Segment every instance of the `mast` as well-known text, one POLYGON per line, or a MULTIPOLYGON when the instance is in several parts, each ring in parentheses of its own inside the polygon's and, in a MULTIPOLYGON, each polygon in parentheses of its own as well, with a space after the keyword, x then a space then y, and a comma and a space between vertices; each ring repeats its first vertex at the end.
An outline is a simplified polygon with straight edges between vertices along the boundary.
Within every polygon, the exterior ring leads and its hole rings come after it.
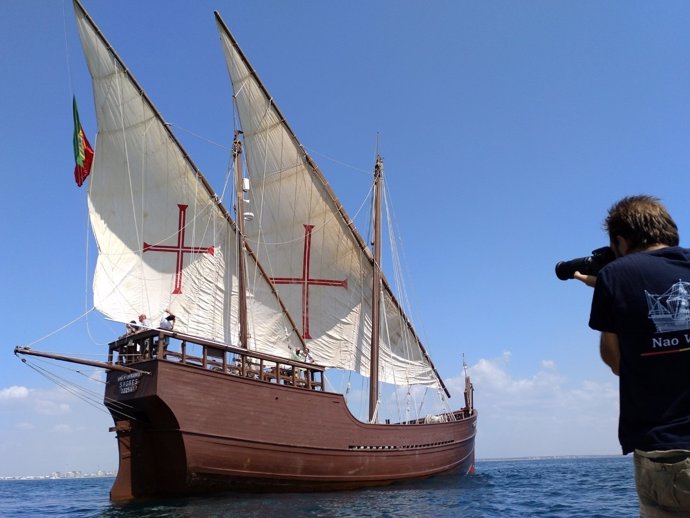
POLYGON ((374 229, 373 252, 374 257, 372 291, 372 328, 370 362, 370 383, 369 406, 369 421, 372 422, 376 413, 378 398, 379 350, 380 324, 381 260, 381 187, 383 171, 383 162, 381 157, 377 154, 374 172, 374 229))
POLYGON ((236 215, 236 224, 238 236, 237 243, 238 276, 239 306, 239 346, 243 348, 248 348, 247 317, 246 290, 246 271, 244 250, 245 246, 244 219, 244 198, 243 194, 244 190, 244 182, 241 157, 242 149, 242 145, 239 136, 242 131, 236 130, 233 145, 233 157, 235 165, 236 195, 235 207, 236 215))

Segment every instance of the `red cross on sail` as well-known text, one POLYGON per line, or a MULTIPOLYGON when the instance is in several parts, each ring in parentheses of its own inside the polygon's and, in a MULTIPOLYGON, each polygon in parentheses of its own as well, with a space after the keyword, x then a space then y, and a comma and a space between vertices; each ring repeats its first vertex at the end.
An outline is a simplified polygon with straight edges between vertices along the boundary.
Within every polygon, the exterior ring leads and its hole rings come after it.
POLYGON ((270 280, 275 284, 297 284, 302 285, 302 314, 303 338, 308 339, 312 338, 310 334, 309 325, 309 286, 329 286, 347 288, 347 279, 343 280, 324 279, 310 278, 310 271, 311 241, 312 238, 311 231, 314 225, 305 224, 305 235, 302 270, 302 277, 274 277, 270 280))
POLYGON ((177 243, 174 245, 154 245, 144 242, 143 247, 143 252, 166 252, 176 254, 176 264, 174 289, 172 294, 182 294, 182 274, 184 254, 206 253, 214 256, 214 247, 199 247, 189 246, 185 244, 186 219, 186 211, 189 205, 178 204, 179 211, 178 218, 177 243))

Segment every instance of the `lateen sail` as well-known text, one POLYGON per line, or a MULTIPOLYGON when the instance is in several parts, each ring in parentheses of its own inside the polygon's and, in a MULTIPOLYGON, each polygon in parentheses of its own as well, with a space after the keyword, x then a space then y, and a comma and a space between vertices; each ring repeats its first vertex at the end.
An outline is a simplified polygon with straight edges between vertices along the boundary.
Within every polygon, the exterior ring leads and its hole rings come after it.
MULTIPOLYGON (((251 180, 251 200, 257 217, 246 225, 246 233, 261 262, 267 269, 289 310, 318 363, 356 371, 365 376, 369 375, 369 346, 371 334, 371 290, 373 262, 369 252, 319 170, 302 147, 223 23, 217 15, 220 34, 231 79, 244 138, 248 175, 251 180)), ((380 381, 438 386, 439 382, 431 365, 408 321, 386 286, 382 299, 384 318, 381 326, 380 381)))
MULTIPOLYGON (((144 312, 154 321, 167 307, 177 316, 175 330, 227 343, 237 344, 237 280, 235 272, 237 241, 234 224, 143 92, 85 13, 76 8, 79 32, 92 79, 99 130, 89 192, 89 213, 99 252, 94 281, 94 304, 105 316, 124 323, 144 312)), ((251 348, 285 357, 290 354, 288 347, 299 347, 302 341, 284 312, 270 284, 258 271, 256 262, 249 260, 247 273, 253 280, 249 295, 251 348)))

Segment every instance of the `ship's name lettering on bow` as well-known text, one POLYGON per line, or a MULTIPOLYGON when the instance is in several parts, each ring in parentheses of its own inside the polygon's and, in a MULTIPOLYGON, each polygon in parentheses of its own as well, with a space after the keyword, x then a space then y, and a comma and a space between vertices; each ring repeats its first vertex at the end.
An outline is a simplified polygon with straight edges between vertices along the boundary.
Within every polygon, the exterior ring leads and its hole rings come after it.
POLYGON ((139 381, 142 373, 137 372, 124 375, 118 377, 118 386, 120 394, 125 394, 134 392, 138 389, 139 381))

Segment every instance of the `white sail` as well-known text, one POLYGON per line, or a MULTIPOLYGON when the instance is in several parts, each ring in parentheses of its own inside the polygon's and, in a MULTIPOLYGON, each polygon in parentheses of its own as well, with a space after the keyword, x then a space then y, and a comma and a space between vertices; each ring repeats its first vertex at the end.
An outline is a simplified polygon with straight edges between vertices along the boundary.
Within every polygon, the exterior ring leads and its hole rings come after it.
MULTIPOLYGON (((202 177, 138 85, 85 13, 75 8, 80 36, 92 80, 98 125, 95 154, 89 188, 89 213, 99 252, 94 279, 94 306, 112 320, 128 322, 144 312, 156 328, 161 314, 167 309, 177 316, 175 330, 217 341, 236 344, 238 335, 236 259, 237 241, 234 225, 202 177)), ((256 262, 249 260, 248 275, 254 280, 247 300, 252 314, 248 325, 251 336, 250 348, 286 357, 290 354, 289 347, 299 347, 302 342, 284 312, 269 282, 258 272, 256 262)))
MULTIPOLYGON (((261 262, 267 269, 316 360, 326 365, 356 371, 365 376, 369 375, 371 327, 371 290, 373 270, 372 257, 321 173, 300 144, 221 20, 218 24, 244 137, 248 176, 251 180, 251 210, 258 215, 246 226, 245 231, 261 262)), ((383 293, 382 311, 385 315, 381 335, 379 380, 386 382, 439 386, 437 376, 410 325, 387 287, 383 293)))

